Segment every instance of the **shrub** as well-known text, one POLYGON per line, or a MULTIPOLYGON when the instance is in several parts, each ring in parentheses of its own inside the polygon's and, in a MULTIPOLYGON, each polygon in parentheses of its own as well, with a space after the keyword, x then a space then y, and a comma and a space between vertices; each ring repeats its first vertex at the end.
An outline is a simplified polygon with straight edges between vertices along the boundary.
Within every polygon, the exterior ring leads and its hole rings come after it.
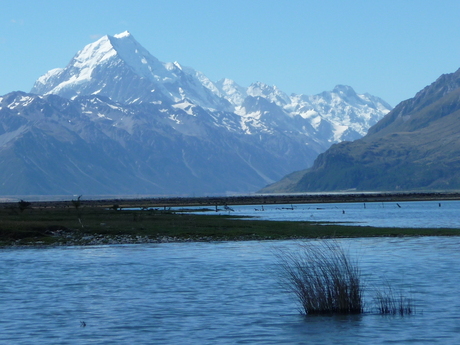
POLYGON ((363 288, 360 269, 356 261, 351 260, 347 252, 336 241, 324 241, 317 243, 303 244, 299 253, 295 254, 284 251, 280 251, 276 253, 282 269, 282 278, 289 290, 295 294, 305 314, 357 314, 363 312, 363 288))
POLYGON ((78 211, 78 210, 81 205, 81 200, 80 200, 82 196, 81 194, 76 200, 72 199, 71 201, 76 210, 78 211))
POLYGON ((30 207, 31 205, 31 203, 23 200, 21 199, 18 203, 19 210, 22 212, 26 209, 30 207))

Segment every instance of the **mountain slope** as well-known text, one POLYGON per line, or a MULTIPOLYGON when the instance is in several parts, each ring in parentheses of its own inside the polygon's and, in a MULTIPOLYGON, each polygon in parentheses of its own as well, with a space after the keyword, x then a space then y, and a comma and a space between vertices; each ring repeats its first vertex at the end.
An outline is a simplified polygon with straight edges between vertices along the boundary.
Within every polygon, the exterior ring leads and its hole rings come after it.
POLYGON ((413 98, 402 102, 372 128, 366 136, 353 142, 345 142, 334 145, 316 159, 313 167, 296 175, 296 179, 276 183, 262 190, 266 192, 283 191, 325 191, 348 190, 443 190, 460 188, 460 69, 454 73, 444 75, 421 91, 413 98))
POLYGON ((78 52, 65 68, 51 70, 36 81, 30 93, 14 92, 0 98, 0 176, 4 182, 0 187, 0 193, 7 194, 213 194, 253 192, 293 171, 302 169, 312 164, 317 155, 341 140, 358 138, 365 134, 369 127, 389 112, 390 106, 375 96, 357 94, 350 86, 338 86, 332 91, 313 96, 287 95, 276 87, 257 82, 245 88, 228 79, 213 83, 202 73, 176 63, 163 63, 149 53, 127 32, 113 36, 105 36, 78 52))
MULTIPOLYGON (((266 184, 282 177, 294 163, 292 157, 312 155, 312 149, 306 145, 304 136, 286 136, 281 133, 262 134, 253 137, 237 131, 238 121, 234 121, 235 131, 228 131, 214 125, 213 118, 200 107, 167 107, 150 103, 128 105, 114 102, 100 96, 79 96, 71 101, 54 95, 41 96, 16 92, 0 98, 0 141, 2 145, 0 152, 1 177, 4 182, 0 189, 3 194, 138 194, 197 194, 235 192, 244 192, 260 188, 261 184, 266 184)), ((222 114, 228 121, 232 114, 222 114)))

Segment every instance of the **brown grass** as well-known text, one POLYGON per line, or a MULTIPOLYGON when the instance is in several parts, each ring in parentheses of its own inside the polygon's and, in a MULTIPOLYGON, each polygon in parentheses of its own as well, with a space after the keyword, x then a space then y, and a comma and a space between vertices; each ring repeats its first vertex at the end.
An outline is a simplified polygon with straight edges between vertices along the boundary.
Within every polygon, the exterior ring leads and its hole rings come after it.
POLYGON ((377 289, 376 295, 374 299, 376 304, 377 312, 383 315, 402 315, 400 316, 409 315, 415 313, 415 307, 412 298, 403 295, 402 291, 396 291, 388 284, 385 288, 381 289, 377 289))
POLYGON ((363 312, 363 286, 361 280, 361 273, 357 262, 353 261, 345 250, 336 241, 322 241, 313 243, 307 243, 302 245, 299 253, 294 254, 289 252, 283 251, 276 254, 281 265, 283 280, 290 291, 294 293, 300 303, 305 314, 358 314, 363 312))

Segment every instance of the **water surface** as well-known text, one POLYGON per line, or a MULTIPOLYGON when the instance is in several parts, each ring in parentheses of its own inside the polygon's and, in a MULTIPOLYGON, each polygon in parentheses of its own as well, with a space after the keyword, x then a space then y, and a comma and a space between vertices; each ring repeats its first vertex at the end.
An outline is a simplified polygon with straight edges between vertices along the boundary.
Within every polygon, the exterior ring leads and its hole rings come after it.
POLYGON ((0 344, 282 344, 390 344, 451 344, 460 343, 460 304, 458 283, 460 279, 460 238, 427 238, 395 238, 344 239, 339 241, 360 261, 367 288, 368 313, 356 316, 305 317, 300 314, 295 300, 281 286, 273 249, 298 250, 298 241, 264 241, 208 243, 180 243, 56 248, 6 249, 0 250, 0 344), (410 292, 416 302, 418 314, 406 317, 377 315, 372 310, 373 289, 385 280, 394 286, 410 292))
MULTIPOLYGON (((460 228, 460 201, 418 201, 414 202, 397 202, 347 203, 335 203, 280 205, 254 205, 232 206, 232 211, 225 210, 221 206, 217 214, 226 214, 256 217, 267 220, 307 221, 330 222, 336 222, 340 224, 370 226, 415 228, 419 227, 430 228, 460 228)), ((216 214, 214 210, 206 214, 216 214)))

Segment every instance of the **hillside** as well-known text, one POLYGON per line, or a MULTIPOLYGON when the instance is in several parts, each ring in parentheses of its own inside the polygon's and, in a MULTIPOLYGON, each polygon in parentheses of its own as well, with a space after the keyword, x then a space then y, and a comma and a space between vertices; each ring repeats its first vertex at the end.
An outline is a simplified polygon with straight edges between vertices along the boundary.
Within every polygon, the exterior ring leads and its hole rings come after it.
POLYGON ((334 145, 318 157, 311 168, 286 177, 280 181, 263 189, 262 192, 307 192, 352 190, 365 191, 430 190, 451 190, 460 189, 460 69, 454 73, 440 76, 436 81, 419 92, 412 98, 401 103, 370 129, 366 136, 352 142, 343 142, 334 145))

